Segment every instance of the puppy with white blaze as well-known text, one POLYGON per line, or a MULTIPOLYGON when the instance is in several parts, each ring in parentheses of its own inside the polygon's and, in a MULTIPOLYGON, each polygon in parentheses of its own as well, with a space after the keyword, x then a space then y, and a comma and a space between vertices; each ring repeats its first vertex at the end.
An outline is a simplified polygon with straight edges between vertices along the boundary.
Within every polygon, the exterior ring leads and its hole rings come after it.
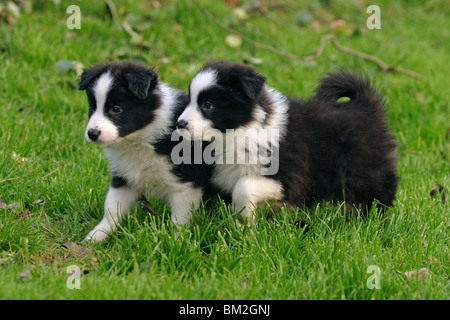
POLYGON ((212 139, 212 144, 218 141, 216 147, 223 152, 222 158, 233 159, 228 153, 249 155, 255 145, 266 150, 257 162, 234 163, 226 162, 214 165, 211 182, 231 197, 234 209, 240 211, 243 221, 251 224, 254 220, 254 212, 262 203, 283 203, 291 207, 312 204, 323 199, 345 201, 347 208, 359 208, 364 211, 371 207, 375 200, 380 211, 394 203, 398 181, 396 170, 396 142, 388 127, 383 100, 367 79, 359 75, 343 71, 332 73, 322 79, 313 96, 306 100, 285 95, 265 84, 265 79, 252 68, 241 64, 225 61, 219 61, 206 64, 193 78, 189 87, 190 102, 178 119, 177 126, 189 131, 193 139, 211 140, 211 129, 218 131, 223 135, 221 139, 212 139), (223 143, 228 137, 236 138, 235 131, 252 132, 243 136, 241 143, 223 143), (275 160, 277 170, 264 173, 265 168, 272 165, 275 160), (269 132, 267 140, 261 139, 261 132, 269 132))
POLYGON ((190 210, 199 207, 205 186, 210 178, 211 167, 203 164, 185 163, 174 165, 170 157, 172 148, 175 144, 170 137, 175 127, 176 120, 187 104, 189 98, 186 94, 158 81, 158 74, 152 69, 128 62, 98 64, 82 72, 79 88, 86 91, 89 107, 89 120, 85 133, 87 140, 105 148, 106 154, 109 160, 112 182, 106 197, 104 208, 104 216, 101 222, 88 234, 87 239, 99 242, 104 240, 108 234, 116 230, 116 226, 142 193, 147 192, 151 195, 169 203, 171 210, 171 220, 176 224, 187 224, 190 218, 190 210))

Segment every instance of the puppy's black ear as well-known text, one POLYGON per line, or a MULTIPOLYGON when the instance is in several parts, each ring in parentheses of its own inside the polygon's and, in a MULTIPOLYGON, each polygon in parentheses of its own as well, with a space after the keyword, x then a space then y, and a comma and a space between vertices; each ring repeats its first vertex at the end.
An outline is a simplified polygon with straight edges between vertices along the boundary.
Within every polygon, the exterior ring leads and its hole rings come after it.
POLYGON ((246 65, 229 61, 221 60, 222 61, 209 62, 204 65, 203 70, 211 69, 217 72, 219 83, 223 86, 228 88, 229 90, 234 91, 254 101, 258 98, 263 88, 266 78, 256 72, 253 68, 246 65))
POLYGON ((98 64, 88 69, 84 69, 83 73, 81 75, 79 87, 79 90, 86 90, 86 89, 91 83, 96 78, 105 71, 108 66, 107 64, 98 64))
POLYGON ((253 71, 249 71, 239 77, 239 79, 242 89, 244 92, 250 99, 255 100, 260 94, 263 88, 266 78, 253 71))
POLYGON ((253 101, 257 99, 261 92, 263 88, 266 78, 259 74, 252 68, 245 65, 238 64, 232 63, 229 69, 228 73, 230 77, 229 79, 232 90, 236 90, 242 93, 253 101))
POLYGON ((146 98, 149 92, 156 86, 158 79, 157 73, 154 70, 148 69, 146 70, 142 70, 135 72, 127 73, 123 76, 127 83, 128 89, 137 97, 141 99, 146 98))

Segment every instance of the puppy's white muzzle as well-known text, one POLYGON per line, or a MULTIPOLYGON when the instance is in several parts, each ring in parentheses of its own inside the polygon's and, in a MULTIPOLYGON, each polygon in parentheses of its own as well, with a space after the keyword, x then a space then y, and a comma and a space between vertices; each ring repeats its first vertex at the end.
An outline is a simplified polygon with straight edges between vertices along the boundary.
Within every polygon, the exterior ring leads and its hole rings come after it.
POLYGON ((86 128, 85 135, 87 141, 95 143, 102 146, 105 146, 113 143, 119 139, 118 129, 116 125, 109 119, 99 112, 97 110, 91 117, 88 124, 86 128))
POLYGON ((179 129, 183 129, 187 130, 190 134, 192 140, 205 140, 205 132, 212 130, 212 124, 210 120, 204 118, 201 112, 198 107, 191 104, 190 103, 180 116, 177 121, 177 126, 179 129))

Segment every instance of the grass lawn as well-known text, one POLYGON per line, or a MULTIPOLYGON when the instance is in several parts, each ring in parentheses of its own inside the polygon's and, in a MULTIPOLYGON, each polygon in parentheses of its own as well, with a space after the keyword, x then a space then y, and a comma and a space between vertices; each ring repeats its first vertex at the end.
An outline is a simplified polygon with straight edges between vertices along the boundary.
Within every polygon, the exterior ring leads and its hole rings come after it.
POLYGON ((420 79, 394 72, 384 73, 373 63, 337 50, 329 43, 320 57, 308 62, 287 58, 244 42, 235 48, 225 42, 229 33, 203 14, 192 1, 114 1, 117 15, 114 23, 103 1, 61 1, 58 6, 52 1, 34 1, 31 8, 20 0, 20 17, 4 7, 7 1, 0 2, 0 99, 0 214, 0 299, 449 299, 450 147, 450 99, 449 76, 450 32, 449 25, 450 7, 443 1, 273 1, 264 9, 250 10, 241 20, 232 12, 248 1, 200 1, 219 21, 257 41, 300 56, 315 52, 322 35, 334 32, 341 45, 373 55, 390 64, 413 70, 421 75, 420 79), (103 203, 110 180, 107 161, 102 149, 84 140, 88 108, 85 94, 76 88, 77 75, 74 68, 64 73, 57 63, 63 60, 77 61, 86 67, 101 60, 136 60, 157 67, 161 80, 186 91, 190 79, 206 60, 225 59, 249 63, 268 78, 268 84, 287 94, 309 96, 324 73, 341 68, 366 73, 373 78, 389 105, 389 122, 398 141, 400 187, 397 201, 384 217, 373 213, 364 219, 344 217, 336 203, 322 202, 315 207, 275 213, 272 220, 260 217, 252 228, 239 229, 235 223, 236 214, 220 202, 209 202, 194 213, 193 223, 174 241, 168 206, 151 198, 158 215, 150 215, 137 206, 114 235, 104 243, 90 247, 88 253, 78 256, 60 245, 67 242, 79 243, 103 215, 103 203), (368 4, 377 4, 381 10, 381 29, 369 30, 366 26, 368 4), (68 30, 66 8, 75 3, 81 8, 81 29, 68 30), (80 267, 80 289, 68 289, 68 266, 80 267), (124 20, 143 38, 132 38, 119 23, 124 20), (308 229, 299 228, 299 220, 308 221, 308 229), (370 288, 377 275, 380 289, 370 288))

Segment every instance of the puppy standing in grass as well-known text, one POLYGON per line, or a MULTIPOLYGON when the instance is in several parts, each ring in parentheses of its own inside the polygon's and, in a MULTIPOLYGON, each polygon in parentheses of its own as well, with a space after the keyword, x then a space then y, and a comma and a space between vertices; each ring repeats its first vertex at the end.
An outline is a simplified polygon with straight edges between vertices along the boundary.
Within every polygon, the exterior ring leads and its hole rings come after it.
POLYGON ((85 135, 87 140, 105 148, 110 165, 112 180, 105 202, 105 210, 103 220, 88 234, 87 239, 99 242, 104 240, 108 234, 116 230, 116 225, 136 202, 141 193, 146 192, 169 203, 171 210, 171 220, 176 224, 185 224, 189 221, 191 208, 195 209, 199 206, 204 189, 210 177, 211 167, 203 164, 184 164, 174 165, 170 157, 171 151, 176 142, 171 141, 170 136, 175 127, 176 120, 187 104, 188 98, 186 94, 158 81, 158 75, 154 70, 128 62, 119 63, 102 63, 85 70, 82 75, 79 88, 86 91, 89 105, 89 122, 86 128, 85 135))
POLYGON ((178 119, 177 127, 188 130, 193 139, 210 140, 213 135, 216 139, 212 143, 219 151, 223 164, 216 164, 212 176, 212 184, 231 195, 234 208, 241 211, 241 218, 248 223, 254 222, 254 211, 260 203, 283 202, 291 206, 306 204, 323 199, 345 200, 348 207, 359 207, 364 210, 369 209, 375 199, 379 202, 378 207, 391 206, 395 198, 398 181, 396 173, 396 143, 388 128, 383 101, 370 84, 369 80, 357 75, 342 71, 331 74, 322 80, 313 97, 307 100, 289 97, 265 85, 265 78, 247 66, 232 62, 220 61, 207 64, 193 78, 189 87, 189 104, 178 119), (251 146, 267 149, 269 155, 277 154, 279 158, 264 156, 256 163, 230 163, 222 159, 237 159, 232 154, 245 154, 246 159, 253 152, 251 146), (248 141, 222 148, 223 142, 219 137, 235 139, 235 135, 229 129, 251 131, 242 138, 248 141), (263 174, 267 165, 272 167, 275 160, 277 172, 263 174), (265 141, 259 133, 266 131, 277 133, 265 141), (349 101, 339 102, 341 97, 348 97, 349 101))

